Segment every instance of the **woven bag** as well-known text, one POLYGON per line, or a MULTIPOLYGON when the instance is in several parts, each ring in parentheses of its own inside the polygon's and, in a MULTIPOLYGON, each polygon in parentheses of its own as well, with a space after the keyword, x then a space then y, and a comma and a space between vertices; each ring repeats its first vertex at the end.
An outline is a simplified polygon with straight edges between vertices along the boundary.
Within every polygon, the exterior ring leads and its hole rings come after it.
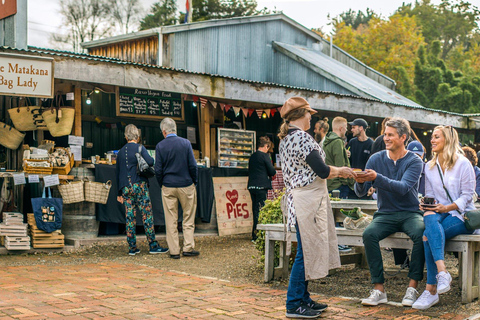
POLYGON ((82 181, 72 181, 74 182, 67 181, 66 183, 58 185, 58 189, 63 199, 63 203, 66 204, 76 203, 85 201, 84 190, 84 182, 82 181))
POLYGON ((0 144, 7 148, 15 150, 19 147, 23 140, 25 136, 25 134, 20 132, 11 126, 6 124, 7 123, 0 122, 0 144))
POLYGON ((85 201, 89 202, 93 202, 102 204, 106 204, 108 199, 108 197, 111 187, 111 182, 109 179, 106 183, 94 182, 89 181, 85 181, 85 201))
POLYGON ((25 106, 21 107, 13 108, 8 110, 10 117, 16 129, 22 131, 30 131, 37 130, 37 126, 35 125, 35 121, 33 113, 41 108, 37 106, 25 106))
POLYGON ((68 135, 71 133, 74 121, 75 113, 75 109, 72 107, 66 107, 62 106, 63 102, 61 96, 56 96, 56 104, 54 107, 52 99, 52 106, 42 112, 42 116, 45 123, 50 133, 54 137, 58 137, 68 135))

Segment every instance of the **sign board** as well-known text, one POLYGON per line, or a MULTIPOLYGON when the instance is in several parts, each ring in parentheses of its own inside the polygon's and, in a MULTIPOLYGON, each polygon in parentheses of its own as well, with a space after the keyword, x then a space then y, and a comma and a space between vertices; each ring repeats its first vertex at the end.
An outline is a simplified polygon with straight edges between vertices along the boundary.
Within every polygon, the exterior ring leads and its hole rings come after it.
POLYGON ((117 116, 133 117, 137 118, 154 119, 159 119, 169 117, 175 120, 184 121, 184 112, 182 96, 180 93, 158 91, 146 89, 125 88, 121 87, 117 89, 117 116))
POLYGON ((253 218, 251 198, 247 187, 248 177, 213 177, 216 205, 217 219, 219 234, 221 236, 225 235, 251 233, 253 225, 253 218))
POLYGON ((27 96, 49 98, 53 98, 54 63, 52 58, 0 53, 0 95, 23 96, 27 96))
POLYGON ((17 13, 17 1, 15 0, 0 0, 0 19, 3 19, 13 15, 17 13))

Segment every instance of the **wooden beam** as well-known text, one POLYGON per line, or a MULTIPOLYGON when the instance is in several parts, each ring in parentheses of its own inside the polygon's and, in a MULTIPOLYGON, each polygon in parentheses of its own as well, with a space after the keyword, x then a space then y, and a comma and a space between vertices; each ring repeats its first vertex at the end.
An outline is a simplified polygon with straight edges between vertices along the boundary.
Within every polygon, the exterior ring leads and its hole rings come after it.
POLYGON ((74 104, 75 110, 74 131, 74 135, 77 136, 82 136, 82 116, 81 95, 81 89, 79 86, 75 86, 74 89, 74 104))

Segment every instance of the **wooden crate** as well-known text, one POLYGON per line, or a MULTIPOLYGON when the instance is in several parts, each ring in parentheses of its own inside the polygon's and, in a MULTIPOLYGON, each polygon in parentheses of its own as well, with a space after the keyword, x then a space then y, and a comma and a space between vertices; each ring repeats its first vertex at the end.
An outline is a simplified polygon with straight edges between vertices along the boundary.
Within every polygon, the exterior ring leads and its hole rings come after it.
POLYGON ((26 237, 27 235, 27 224, 22 223, 20 226, 20 224, 16 225, 7 225, 4 223, 0 223, 0 235, 8 236, 21 237, 26 237))
POLYGON ((5 247, 9 250, 29 250, 30 248, 30 237, 26 236, 27 237, 17 237, 5 236, 5 247))
POLYGON ((37 174, 52 174, 53 168, 52 164, 50 162, 49 167, 34 167, 30 165, 29 166, 29 162, 44 162, 49 160, 26 159, 25 159, 23 164, 23 168, 26 173, 37 174))
POLYGON ((2 214, 3 220, 4 220, 8 218, 22 218, 23 220, 23 214, 19 212, 3 212, 3 216, 2 214))
POLYGON ((0 236, 0 245, 3 246, 5 245, 5 236, 0 236))
MULTIPOLYGON (((54 166, 53 169, 52 174, 66 175, 70 172, 74 165, 74 157, 72 153, 70 153, 69 156, 69 162, 63 167, 58 167, 54 166)), ((58 146, 57 148, 59 148, 58 146)))
POLYGON ((33 213, 29 213, 27 216, 28 224, 30 229, 31 241, 33 248, 64 248, 64 236, 61 232, 61 230, 57 230, 51 233, 46 232, 37 228, 35 220, 33 213))
POLYGON ((5 224, 6 225, 23 225, 23 218, 24 220, 23 214, 16 212, 4 212, 3 215, 3 221, 5 224))

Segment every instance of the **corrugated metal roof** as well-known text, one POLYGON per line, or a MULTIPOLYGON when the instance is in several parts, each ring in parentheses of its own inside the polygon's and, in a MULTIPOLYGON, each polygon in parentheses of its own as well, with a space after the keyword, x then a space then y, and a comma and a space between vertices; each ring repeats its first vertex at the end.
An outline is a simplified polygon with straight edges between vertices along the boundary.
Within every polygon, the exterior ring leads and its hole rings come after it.
MULTIPOLYGON (((141 31, 134 33, 127 34, 91 41, 81 43, 82 47, 87 48, 98 47, 134 39, 137 37, 146 37, 161 34, 165 34, 183 32, 216 27, 229 26, 273 21, 278 20, 285 22, 301 31, 316 41, 323 43, 328 46, 330 45, 328 41, 324 39, 319 35, 291 18, 282 13, 277 13, 273 14, 230 18, 226 19, 216 19, 185 24, 166 26, 141 31)), ((335 45, 332 45, 334 49, 342 53, 349 58, 376 74, 395 84, 394 80, 372 68, 335 45)))
MULTIPOLYGON (((381 102, 399 106, 408 107, 419 109, 464 117, 467 115, 446 111, 427 108, 416 104, 416 106, 407 104, 403 104, 396 102, 392 102, 366 97, 362 97, 351 95, 312 89, 267 82, 255 81, 220 75, 204 73, 202 72, 193 72, 181 69, 177 69, 173 68, 125 61, 113 58, 98 56, 93 56, 86 54, 73 52, 39 48, 33 49, 21 49, 4 46, 0 46, 0 51, 5 50, 10 50, 20 52, 39 54, 50 55, 78 59, 103 62, 124 65, 130 65, 155 69, 166 70, 190 74, 195 74, 221 78, 234 80, 246 83, 263 85, 296 90, 299 90, 341 97, 346 97, 369 101, 381 102)), ((480 116, 480 114, 476 115, 470 114, 467 116, 480 116)))
POLYGON ((356 71, 319 51, 296 45, 292 45, 278 42, 274 42, 274 48, 298 62, 334 82, 361 96, 373 98, 385 102, 404 105, 418 108, 422 106, 356 71))

